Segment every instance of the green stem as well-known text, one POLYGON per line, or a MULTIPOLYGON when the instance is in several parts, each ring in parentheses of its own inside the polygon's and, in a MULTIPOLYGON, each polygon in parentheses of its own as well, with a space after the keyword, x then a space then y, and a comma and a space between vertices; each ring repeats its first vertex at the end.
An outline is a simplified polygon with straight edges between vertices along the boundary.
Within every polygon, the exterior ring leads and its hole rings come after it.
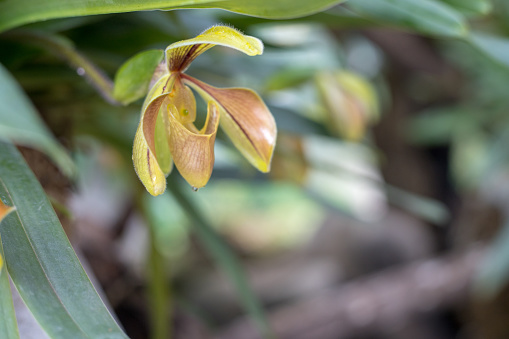
POLYGON ((151 325, 151 339, 166 339, 170 338, 170 325, 171 321, 170 296, 169 282, 167 278, 167 272, 164 258, 158 250, 155 243, 156 242, 153 227, 150 226, 150 242, 148 288, 149 300, 151 315, 150 319, 151 325))
POLYGON ((205 248, 227 275, 234 285, 242 302, 248 313, 259 329, 264 338, 275 338, 267 320, 262 306, 252 290, 248 282, 245 271, 234 253, 195 207, 184 193, 176 180, 176 176, 170 176, 168 182, 168 188, 191 220, 191 227, 205 248))
POLYGON ((68 62, 77 72, 79 76, 84 76, 105 100, 114 105, 121 105, 113 96, 113 82, 103 71, 75 49, 72 42, 60 36, 45 33, 37 31, 27 30, 17 30, 5 33, 2 36, 13 40, 31 44, 37 46, 54 54, 68 62))
POLYGON ((149 237, 148 278, 147 294, 150 313, 150 330, 152 339, 166 339, 171 338, 171 298, 170 283, 168 273, 167 263, 164 257, 159 251, 156 244, 155 226, 153 221, 142 198, 144 191, 139 190, 136 201, 138 209, 142 212, 147 223, 149 233, 149 237))

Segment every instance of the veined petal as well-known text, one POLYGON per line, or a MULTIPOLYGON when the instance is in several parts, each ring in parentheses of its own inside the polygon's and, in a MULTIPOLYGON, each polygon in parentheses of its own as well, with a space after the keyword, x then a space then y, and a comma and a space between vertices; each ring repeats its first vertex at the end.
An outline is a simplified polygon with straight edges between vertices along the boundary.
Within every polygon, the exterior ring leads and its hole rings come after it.
POLYGON ((168 96, 168 91, 172 88, 174 79, 169 76, 163 76, 152 88, 143 105, 141 119, 136 134, 133 149, 133 161, 136 173, 146 188, 149 193, 155 196, 163 193, 166 186, 166 176, 171 169, 171 156, 169 152, 169 141, 166 136, 165 128, 161 128, 161 124, 165 125, 165 117, 159 117, 159 112, 163 103, 168 96))
POLYGON ((217 132, 219 117, 219 112, 218 108, 214 102, 209 102, 207 118, 206 122, 202 130, 196 133, 188 129, 178 121, 175 117, 178 113, 174 105, 170 103, 169 107, 171 112, 168 114, 170 121, 169 125, 170 131, 169 135, 170 141, 170 148, 176 167, 187 182, 195 188, 200 188, 206 185, 210 178, 213 169, 214 161, 214 144, 217 132))
POLYGON ((155 128, 159 109, 165 98, 162 95, 150 104, 147 110, 141 120, 136 133, 133 149, 133 161, 136 173, 146 188, 149 193, 155 196, 162 194, 166 187, 165 174, 159 164, 155 155, 155 128))
POLYGON ((194 38, 177 42, 170 45, 166 48, 166 57, 168 68, 171 72, 183 72, 196 57, 212 47, 216 45, 220 45, 236 49, 251 56, 258 55, 263 53, 263 44, 259 39, 250 36, 244 35, 235 29, 227 26, 213 26, 194 38))
POLYGON ((204 97, 206 101, 213 101, 217 103, 220 112, 221 118, 220 124, 235 146, 252 165, 262 172, 268 172, 270 169, 270 165, 276 140, 277 131, 275 121, 272 115, 260 97, 252 90, 241 88, 226 88, 224 89, 213 87, 187 75, 183 74, 184 83, 188 84, 204 97))

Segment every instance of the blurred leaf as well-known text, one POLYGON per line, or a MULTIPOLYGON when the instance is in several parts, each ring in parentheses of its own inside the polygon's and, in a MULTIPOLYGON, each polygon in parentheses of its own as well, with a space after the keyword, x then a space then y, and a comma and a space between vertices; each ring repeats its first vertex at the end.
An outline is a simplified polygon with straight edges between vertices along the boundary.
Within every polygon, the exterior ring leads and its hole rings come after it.
MULTIPOLYGON (((19 339, 19 336, 16 319, 13 303, 9 279, 3 260, 4 255, 3 250, 2 241, 0 236, 0 338, 7 339, 19 339)), ((0 199, 0 206, 2 203, 0 199)))
POLYGON ((127 338, 108 312, 80 264, 42 188, 14 146, 0 141, 0 198, 11 206, 16 206, 16 210, 6 217, 0 224, 0 232, 3 243, 7 268, 12 280, 25 303, 43 329, 54 339, 83 338, 127 338))
POLYGON ((385 185, 389 201, 395 205, 400 207, 420 217, 429 222, 439 225, 445 225, 450 219, 450 213, 444 204, 436 200, 414 194, 390 185, 385 185))
POLYGON ((154 240, 157 250, 167 258, 173 258, 181 256, 186 250, 188 246, 188 227, 189 221, 185 214, 180 207, 174 197, 169 194, 164 194, 156 199, 152 199, 150 195, 145 194, 143 198, 143 207, 150 223, 154 234, 154 240))
POLYGON ((487 0, 440 0, 461 12, 467 15, 483 15, 489 13, 492 8, 492 4, 487 0))
POLYGON ((494 145, 490 144, 490 137, 483 131, 477 128, 473 127, 471 128, 466 128, 459 133, 455 134, 452 143, 451 169, 453 178, 459 187, 468 190, 475 189, 482 180, 485 175, 485 171, 487 167, 489 155, 494 154, 507 154, 506 147, 502 153, 498 147, 491 153, 490 152, 494 145))
POLYGON ((126 105, 141 98, 147 94, 151 79, 156 68, 162 60, 164 55, 164 50, 150 50, 137 54, 125 62, 119 69, 115 76, 113 94, 115 99, 126 105))
POLYGON ((75 172, 75 166, 63 147, 57 142, 42 120, 29 100, 15 80, 0 63, 0 104, 0 139, 6 139, 21 144, 35 148, 45 153, 53 159, 53 160, 66 175, 73 176, 75 172))
POLYGON ((494 296, 506 285, 509 280, 509 220, 506 220, 505 224, 496 237, 483 262, 474 283, 474 290, 479 297, 485 298, 489 298, 494 296))
POLYGON ((469 38, 470 43, 485 55, 494 61, 503 66, 509 68, 509 39, 503 38, 498 36, 481 33, 472 33, 469 38))
POLYGON ((152 0, 148 1, 134 0, 90 0, 85 2, 78 0, 47 0, 42 2, 37 0, 5 0, 0 2, 0 32, 28 23, 48 19, 103 14, 148 10, 170 10, 182 8, 218 8, 242 14, 274 19, 279 18, 289 18, 303 16, 319 12, 345 0, 317 0, 313 1, 299 0, 225 0, 221 1, 203 0, 152 0))
POLYGON ((289 87, 294 87, 299 85, 313 78, 317 71, 315 68, 288 68, 277 72, 273 73, 270 77, 266 82, 266 89, 269 91, 285 89, 289 87))
POLYGON ((462 37, 466 35, 468 30, 463 16, 452 8, 442 3, 432 0, 356 0, 348 2, 348 7, 360 15, 380 22, 398 27, 407 30, 427 34, 446 37, 462 37))
POLYGON ((441 108, 433 109, 419 113, 416 117, 412 119, 405 133, 407 137, 411 142, 423 145, 433 146, 438 145, 442 145, 450 142, 456 132, 464 125, 463 121, 468 120, 469 112, 462 108, 458 107, 445 107, 441 108))
POLYGON ((175 180, 176 176, 168 178, 168 187, 185 212, 191 220, 190 226, 209 253, 220 267, 222 268, 236 288, 241 302, 259 329, 264 338, 274 338, 273 334, 262 307, 259 301, 249 285, 246 275, 241 264, 235 255, 207 221, 194 206, 185 193, 183 193, 179 183, 175 180))

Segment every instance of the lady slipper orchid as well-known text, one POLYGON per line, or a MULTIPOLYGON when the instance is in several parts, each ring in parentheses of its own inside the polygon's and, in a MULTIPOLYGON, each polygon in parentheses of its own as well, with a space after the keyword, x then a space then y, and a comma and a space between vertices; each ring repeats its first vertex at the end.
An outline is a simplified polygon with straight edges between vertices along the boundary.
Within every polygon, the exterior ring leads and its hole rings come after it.
POLYGON ((206 185, 211 175, 214 162, 214 144, 219 124, 234 145, 251 164, 262 172, 269 172, 277 132, 274 118, 260 97, 253 90, 242 88, 217 88, 204 83, 184 73, 194 59, 202 53, 216 45, 226 46, 240 51, 251 56, 262 54, 264 46, 259 39, 244 35, 231 27, 223 26, 214 26, 194 38, 174 43, 167 47, 165 53, 165 63, 154 72, 155 80, 143 104, 141 117, 134 143, 133 160, 136 172, 150 194, 155 196, 163 193, 166 186, 166 177, 171 171, 174 164, 186 181, 196 190, 206 185), (200 129, 194 124, 196 117, 196 101, 191 87, 207 102, 207 115, 205 125, 200 129))

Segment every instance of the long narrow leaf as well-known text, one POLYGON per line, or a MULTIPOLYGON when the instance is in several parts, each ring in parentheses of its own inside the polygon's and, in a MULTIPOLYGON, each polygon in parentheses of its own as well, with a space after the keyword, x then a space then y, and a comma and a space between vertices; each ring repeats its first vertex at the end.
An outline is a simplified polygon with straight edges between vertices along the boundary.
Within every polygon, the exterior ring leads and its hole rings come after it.
POLYGON ((73 250, 45 193, 17 150, 12 144, 0 142, 0 197, 7 205, 17 207, 0 224, 0 236, 4 247, 6 264, 10 276, 23 300, 43 329, 54 339, 106 338, 110 339, 127 338, 111 316, 92 285, 73 250))
POLYGON ((192 221, 190 224, 192 228, 205 248, 210 254, 219 266, 222 268, 236 288, 241 301, 247 311, 260 330, 264 338, 275 338, 271 330, 262 307, 249 285, 246 275, 240 263, 235 255, 193 205, 182 191, 175 179, 170 177, 168 181, 168 187, 176 199, 192 221))
POLYGON ((74 172, 74 166, 72 161, 63 148, 56 140, 40 118, 33 105, 15 80, 4 67, 0 63, 0 139, 6 140, 36 148, 44 152, 51 157, 64 173, 72 176, 74 172))
POLYGON ((2 0, 0 4, 0 32, 15 27, 32 22, 56 18, 71 17, 89 15, 116 13, 155 9, 168 10, 183 8, 218 8, 249 15, 267 18, 287 18, 303 16, 318 12, 345 0, 281 0, 277 1, 269 0, 225 0, 221 1, 205 0, 92 0, 85 1, 79 0, 2 0))
POLYGON ((494 35, 483 33, 477 32, 473 32, 470 36, 468 41, 476 48, 482 53, 489 58, 504 67, 509 68, 509 39, 494 35))
POLYGON ((403 29, 431 35, 447 37, 464 37, 468 32, 465 19, 461 14, 452 8, 440 2, 432 0, 354 0, 348 2, 348 7, 357 13, 364 17, 373 19, 379 22, 403 29))
POLYGON ((16 320, 9 280, 6 268, 3 264, 3 260, 4 256, 2 243, 0 238, 0 310, 0 338, 11 339, 19 339, 19 335, 16 320))

